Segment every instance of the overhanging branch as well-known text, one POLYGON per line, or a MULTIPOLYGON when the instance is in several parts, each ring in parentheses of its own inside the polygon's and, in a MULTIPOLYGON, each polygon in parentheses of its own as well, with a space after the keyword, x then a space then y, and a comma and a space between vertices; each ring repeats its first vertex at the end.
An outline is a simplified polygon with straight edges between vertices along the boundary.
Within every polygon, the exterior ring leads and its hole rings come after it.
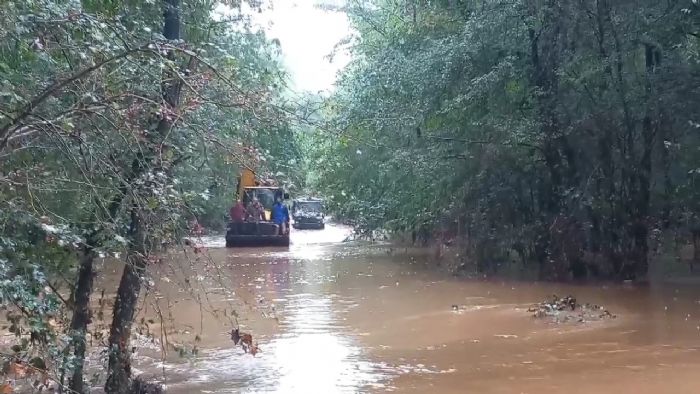
POLYGON ((20 127, 18 127, 26 117, 30 116, 34 110, 46 100, 69 84, 81 79, 104 66, 117 60, 122 59, 134 53, 146 50, 150 44, 146 44, 137 48, 127 50, 111 57, 105 59, 91 66, 77 72, 65 79, 56 82, 43 91, 43 92, 31 100, 20 110, 18 115, 11 117, 9 122, 0 129, 0 152, 5 148, 10 138, 20 127))

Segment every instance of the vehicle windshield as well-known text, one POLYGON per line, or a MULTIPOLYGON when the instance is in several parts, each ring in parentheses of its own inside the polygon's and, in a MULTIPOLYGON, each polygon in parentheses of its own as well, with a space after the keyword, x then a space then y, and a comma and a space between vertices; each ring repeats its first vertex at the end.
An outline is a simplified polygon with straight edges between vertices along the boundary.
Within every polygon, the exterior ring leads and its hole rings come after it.
POLYGON ((271 210, 274 204, 275 200, 275 193, 276 189, 271 189, 261 188, 251 189, 245 189, 245 194, 243 202, 247 205, 253 198, 255 196, 263 206, 267 210, 271 210))
POLYGON ((322 213, 322 203, 319 201, 297 201, 294 205, 294 213, 296 214, 311 213, 315 214, 316 213, 322 213))

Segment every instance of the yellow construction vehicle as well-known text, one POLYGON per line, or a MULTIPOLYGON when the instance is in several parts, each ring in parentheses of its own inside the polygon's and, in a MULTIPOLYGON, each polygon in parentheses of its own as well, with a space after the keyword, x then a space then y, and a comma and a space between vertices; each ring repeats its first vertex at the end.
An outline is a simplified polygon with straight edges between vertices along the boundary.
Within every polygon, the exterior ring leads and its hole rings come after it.
POLYGON ((226 247, 260 246, 289 246, 290 240, 289 227, 285 234, 280 234, 280 227, 271 221, 271 211, 276 199, 280 197, 288 200, 289 196, 282 188, 270 181, 263 181, 256 179, 255 173, 249 169, 244 169, 238 179, 237 198, 246 208, 256 200, 261 204, 264 210, 264 220, 256 218, 254 220, 239 222, 231 222, 228 227, 226 235, 226 247))

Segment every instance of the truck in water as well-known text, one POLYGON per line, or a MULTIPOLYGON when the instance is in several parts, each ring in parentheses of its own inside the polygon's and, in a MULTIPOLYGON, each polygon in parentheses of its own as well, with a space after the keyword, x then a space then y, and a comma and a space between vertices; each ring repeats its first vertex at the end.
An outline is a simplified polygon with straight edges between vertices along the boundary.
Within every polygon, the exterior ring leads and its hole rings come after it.
POLYGON ((294 221, 293 225, 295 229, 325 229, 325 217, 323 200, 315 198, 306 198, 304 199, 298 199, 293 201, 291 214, 294 221))
POLYGON ((237 200, 249 211, 251 204, 257 204, 262 210, 262 215, 251 219, 250 214, 243 220, 237 220, 232 217, 232 221, 229 223, 226 234, 226 247, 267 246, 290 246, 290 232, 288 227, 285 229, 272 221, 272 208, 278 198, 288 199, 289 195, 283 189, 272 182, 264 182, 256 179, 252 170, 244 169, 238 181, 237 200))

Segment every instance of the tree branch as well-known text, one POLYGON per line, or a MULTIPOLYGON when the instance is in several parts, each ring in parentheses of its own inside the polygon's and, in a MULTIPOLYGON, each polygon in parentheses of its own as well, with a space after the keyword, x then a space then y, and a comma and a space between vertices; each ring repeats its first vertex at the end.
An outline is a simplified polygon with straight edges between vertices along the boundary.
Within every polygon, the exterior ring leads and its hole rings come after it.
POLYGON ((24 106, 17 116, 10 117, 10 121, 0 129, 0 138, 3 138, 0 142, 0 152, 5 148, 10 138, 17 130, 17 126, 27 117, 32 114, 35 108, 41 104, 52 95, 56 93, 69 84, 80 79, 106 65, 107 64, 126 57, 134 53, 147 49, 150 44, 146 44, 137 48, 127 50, 118 54, 103 60, 91 66, 77 72, 65 79, 56 82, 50 86, 24 106))

